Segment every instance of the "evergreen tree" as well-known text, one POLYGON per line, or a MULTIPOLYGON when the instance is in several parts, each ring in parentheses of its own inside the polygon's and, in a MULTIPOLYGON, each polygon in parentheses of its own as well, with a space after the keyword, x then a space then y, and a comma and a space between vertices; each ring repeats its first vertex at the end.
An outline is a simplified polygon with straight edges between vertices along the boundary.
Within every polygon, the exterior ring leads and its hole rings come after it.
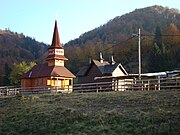
POLYGON ((154 44, 150 52, 149 61, 149 70, 150 72, 163 71, 168 69, 166 60, 167 59, 166 50, 165 46, 162 41, 162 36, 160 27, 156 27, 155 37, 154 40, 154 44))
POLYGON ((155 42, 160 48, 162 44, 162 37, 161 30, 159 26, 156 27, 155 36, 155 42))
POLYGON ((3 83, 5 85, 9 85, 10 83, 9 76, 12 70, 7 63, 5 63, 4 70, 3 83))

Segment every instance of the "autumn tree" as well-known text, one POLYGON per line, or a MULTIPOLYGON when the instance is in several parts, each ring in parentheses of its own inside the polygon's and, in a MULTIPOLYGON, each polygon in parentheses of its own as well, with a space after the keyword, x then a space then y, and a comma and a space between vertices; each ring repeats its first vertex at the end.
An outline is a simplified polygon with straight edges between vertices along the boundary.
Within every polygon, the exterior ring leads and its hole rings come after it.
POLYGON ((180 34, 179 30, 176 26, 175 24, 171 24, 168 28, 163 31, 163 34, 161 34, 159 28, 156 28, 156 31, 154 40, 154 44, 152 48, 151 49, 149 59, 149 71, 157 71, 172 70, 180 67, 180 59, 179 61, 180 53, 179 55, 180 49, 180 40, 179 36, 180 34))
POLYGON ((11 73, 10 72, 10 76, 9 80, 10 78, 10 83, 14 85, 20 84, 20 77, 25 73, 29 71, 32 67, 36 65, 36 63, 34 62, 27 63, 24 61, 18 64, 14 64, 14 66, 11 73))
POLYGON ((167 36, 164 36, 163 41, 165 43, 167 50, 167 64, 168 64, 170 68, 175 69, 175 68, 179 68, 180 64, 180 52, 179 54, 180 50, 180 31, 175 24, 172 24, 162 33, 167 36))
POLYGON ((168 27, 167 28, 163 33, 165 35, 167 35, 163 37, 163 41, 167 46, 169 48, 175 47, 173 46, 176 45, 180 44, 180 39, 178 35, 180 34, 180 31, 174 23, 173 23, 168 27))

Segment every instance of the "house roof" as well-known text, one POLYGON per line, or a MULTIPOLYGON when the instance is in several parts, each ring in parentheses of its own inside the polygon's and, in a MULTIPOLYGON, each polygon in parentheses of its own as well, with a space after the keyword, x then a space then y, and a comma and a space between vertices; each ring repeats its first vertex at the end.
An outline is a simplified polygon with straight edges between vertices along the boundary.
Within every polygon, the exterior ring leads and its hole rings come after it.
POLYGON ((91 67, 92 65, 93 64, 97 66, 100 71, 102 75, 112 75, 113 71, 119 66, 119 67, 126 76, 127 74, 127 72, 126 71, 120 63, 111 64, 107 61, 103 61, 102 63, 97 60, 92 60, 92 63, 88 65, 82 67, 78 73, 77 72, 76 76, 86 76, 86 75, 91 67))
POLYGON ((87 72, 90 67, 90 65, 85 65, 87 66, 83 66, 76 75, 77 76, 85 76, 87 72))
POLYGON ((53 34, 52 42, 51 46, 47 49, 52 49, 56 48, 59 49, 63 49, 63 48, 60 42, 60 39, 58 30, 57 21, 55 21, 54 33, 53 34))
POLYGON ((42 64, 40 64, 35 66, 28 72, 21 77, 21 79, 33 78, 48 77, 52 76, 57 77, 62 77, 75 78, 75 77, 66 67, 62 66, 48 66, 48 64, 46 63, 42 64))
POLYGON ((103 61, 103 63, 102 63, 97 60, 93 60, 93 61, 95 64, 99 69, 103 75, 108 74, 112 74, 112 73, 119 64, 117 63, 112 65, 108 62, 107 61, 103 61))

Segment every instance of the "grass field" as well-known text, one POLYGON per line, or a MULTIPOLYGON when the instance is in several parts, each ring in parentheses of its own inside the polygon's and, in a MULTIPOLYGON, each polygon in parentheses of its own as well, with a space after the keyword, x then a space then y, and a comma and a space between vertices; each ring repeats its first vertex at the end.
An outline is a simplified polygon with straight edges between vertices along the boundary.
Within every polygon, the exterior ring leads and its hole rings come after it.
POLYGON ((154 135, 158 134, 167 135, 165 134, 173 135, 180 134, 180 91, 146 91, 144 92, 123 92, 78 94, 79 93, 65 94, 29 95, 19 95, 15 97, 0 97, 0 135, 7 134, 33 134, 31 135, 40 134, 78 134, 82 135, 89 134, 97 135, 102 134, 113 134, 124 135, 129 134, 138 135, 145 134, 154 135))

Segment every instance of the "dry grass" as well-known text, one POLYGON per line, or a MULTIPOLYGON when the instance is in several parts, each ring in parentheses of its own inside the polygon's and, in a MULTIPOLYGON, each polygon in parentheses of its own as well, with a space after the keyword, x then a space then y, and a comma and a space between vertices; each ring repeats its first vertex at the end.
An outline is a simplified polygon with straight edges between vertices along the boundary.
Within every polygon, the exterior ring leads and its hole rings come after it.
POLYGON ((139 134, 180 134, 180 91, 151 91, 149 92, 134 92, 100 93, 79 94, 75 93, 69 94, 63 94, 33 95, 29 96, 27 95, 21 95, 14 97, 0 97, 0 134, 139 134))

